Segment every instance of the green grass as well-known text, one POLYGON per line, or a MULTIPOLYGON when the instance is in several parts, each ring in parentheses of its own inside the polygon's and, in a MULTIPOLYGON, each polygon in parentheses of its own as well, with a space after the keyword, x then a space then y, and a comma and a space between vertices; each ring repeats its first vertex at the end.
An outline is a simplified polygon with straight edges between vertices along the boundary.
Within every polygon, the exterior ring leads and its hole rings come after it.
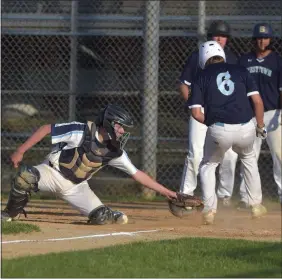
POLYGON ((31 278, 50 277, 69 278, 73 277, 80 278, 100 278, 104 277, 113 278, 134 278, 139 277, 162 278, 175 277, 189 278, 194 277, 198 278, 203 277, 273 277, 281 278, 281 243, 277 242, 259 242, 240 240, 230 240, 195 238, 183 238, 183 239, 141 243, 136 243, 100 249, 75 252, 54 253, 46 255, 39 255, 7 260, 2 260, 2 277, 27 277, 31 278))
POLYGON ((36 225, 23 223, 17 222, 2 222, 1 226, 2 230, 2 234, 6 234, 5 235, 9 234, 28 233, 35 231, 35 232, 39 232, 40 230, 40 228, 36 225))

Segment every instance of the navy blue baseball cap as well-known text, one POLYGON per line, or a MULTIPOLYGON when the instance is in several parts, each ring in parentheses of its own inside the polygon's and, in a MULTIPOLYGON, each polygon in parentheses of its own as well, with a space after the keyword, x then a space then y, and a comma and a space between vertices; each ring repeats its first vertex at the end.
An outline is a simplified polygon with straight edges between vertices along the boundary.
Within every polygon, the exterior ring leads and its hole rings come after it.
POLYGON ((265 23, 258 23, 260 24, 256 24, 253 30, 253 38, 272 38, 273 36, 273 32, 272 28, 269 24, 265 23))

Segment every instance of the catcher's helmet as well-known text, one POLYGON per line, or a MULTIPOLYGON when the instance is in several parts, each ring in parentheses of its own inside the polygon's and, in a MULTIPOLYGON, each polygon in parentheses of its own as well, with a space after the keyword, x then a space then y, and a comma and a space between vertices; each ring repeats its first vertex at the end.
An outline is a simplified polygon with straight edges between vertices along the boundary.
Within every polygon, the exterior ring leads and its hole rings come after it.
MULTIPOLYGON (((114 129, 114 124, 117 123, 123 126, 128 127, 133 127, 133 121, 131 117, 127 111, 121 107, 117 105, 113 104, 108 104, 105 108, 101 110, 96 120, 96 125, 104 127, 108 134, 110 139, 116 140, 116 135, 114 129)), ((123 147, 127 140, 129 136, 129 133, 124 133, 120 140, 118 141, 120 141, 122 145, 121 147, 123 147)))
POLYGON ((257 38, 272 38, 273 36, 273 32, 272 28, 269 24, 265 23, 259 23, 254 26, 253 33, 252 37, 256 39, 257 38))
POLYGON ((230 37, 231 33, 231 29, 228 23, 224 21, 220 20, 218 20, 212 22, 208 29, 207 36, 209 41, 212 37, 216 36, 219 36, 230 37))
POLYGON ((208 41, 206 42, 201 44, 199 48, 199 64, 202 69, 206 68, 205 67, 206 62, 212 57, 217 56, 219 56, 222 57, 226 62, 226 58, 225 53, 223 49, 220 45, 220 44, 215 41, 208 41))

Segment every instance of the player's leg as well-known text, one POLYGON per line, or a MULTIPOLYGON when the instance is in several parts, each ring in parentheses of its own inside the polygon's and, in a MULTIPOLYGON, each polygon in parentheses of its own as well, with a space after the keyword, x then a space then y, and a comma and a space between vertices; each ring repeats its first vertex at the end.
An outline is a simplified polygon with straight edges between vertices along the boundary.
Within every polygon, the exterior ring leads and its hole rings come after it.
POLYGON ((282 195, 281 182, 282 178, 281 173, 281 165, 282 163, 281 158, 282 154, 281 139, 282 128, 281 123, 281 110, 272 110, 274 111, 269 111, 265 113, 265 116, 264 116, 268 133, 266 140, 270 150, 273 162, 273 173, 274 179, 277 185, 279 201, 282 203, 282 195))
POLYGON ((108 207, 103 204, 90 188, 87 181, 83 182, 79 184, 74 184, 69 180, 63 177, 58 171, 46 164, 42 164, 35 167, 43 174, 38 184, 39 190, 41 191, 55 193, 61 198, 69 203, 72 207, 76 209, 80 212, 85 216, 89 217, 89 222, 95 224, 118 223, 127 223, 127 216, 121 212, 112 210, 108 207))
POLYGON ((213 224, 215 214, 217 210, 217 196, 215 191, 216 183, 216 177, 215 172, 216 168, 223 158, 226 151, 231 147, 232 143, 232 138, 225 134, 224 127, 214 125, 209 127, 207 133, 205 141, 204 150, 204 156, 202 161, 200 165, 200 175, 204 206, 205 206, 203 211, 204 221, 205 224, 213 224))
POLYGON ((219 172, 219 183, 217 193, 218 197, 222 202, 224 206, 229 206, 230 204, 230 198, 231 200, 234 185, 235 177, 236 166, 238 155, 231 148, 226 151, 226 152, 222 161, 220 165, 219 172))
MULTIPOLYGON (((240 176, 241 180, 239 189, 240 197, 240 201, 237 207, 238 210, 242 210, 249 209, 248 198, 248 196, 244 179, 244 167, 241 162, 240 169, 240 176)), ((260 152, 261 151, 262 139, 258 137, 255 137, 253 147, 257 161, 259 160, 260 152)), ((255 124, 256 126, 256 123, 255 124)))
POLYGON ((203 155, 203 149, 207 128, 206 126, 202 124, 197 121, 190 115, 189 125, 188 130, 189 128, 189 134, 188 141, 189 139, 188 152, 186 159, 185 157, 185 162, 183 170, 181 184, 180 188, 180 192, 191 195, 193 195, 195 190, 197 186, 197 177, 199 170, 199 165, 202 159, 203 155))
POLYGON ((255 138, 255 128, 252 122, 248 122, 250 123, 243 125, 240 132, 234 140, 233 150, 237 152, 244 168, 243 173, 243 179, 246 187, 247 197, 247 204, 252 207, 252 214, 254 218, 262 216, 266 213, 266 209, 261 205, 262 199, 262 195, 260 175, 259 173, 256 155, 253 147, 255 138))
POLYGON ((92 224, 100 225, 116 223, 121 224, 125 224, 129 221, 127 217, 123 212, 113 210, 107 206, 105 206, 90 188, 88 183, 89 182, 85 181, 81 183, 74 185, 70 188, 63 191, 62 194, 62 198, 83 214, 89 218, 89 223, 92 224))
MULTIPOLYGON (((12 186, 7 205, 2 216, 3 219, 9 221, 13 220, 19 213, 24 212, 25 214, 24 208, 28 203, 31 190, 36 191, 40 191, 60 194, 62 190, 58 181, 60 181, 61 175, 58 171, 50 167, 44 163, 33 167, 30 167, 22 165, 16 175, 12 182, 12 186)), ((72 183, 68 180, 64 179, 63 187, 71 187, 72 183)))
POLYGON ((11 188, 7 204, 1 215, 1 219, 5 221, 11 221, 16 218, 19 214, 24 213, 26 216, 24 209, 28 202, 31 191, 38 192, 38 183, 41 177, 40 173, 35 167, 31 166, 24 165, 22 164, 17 171, 11 182, 11 188))

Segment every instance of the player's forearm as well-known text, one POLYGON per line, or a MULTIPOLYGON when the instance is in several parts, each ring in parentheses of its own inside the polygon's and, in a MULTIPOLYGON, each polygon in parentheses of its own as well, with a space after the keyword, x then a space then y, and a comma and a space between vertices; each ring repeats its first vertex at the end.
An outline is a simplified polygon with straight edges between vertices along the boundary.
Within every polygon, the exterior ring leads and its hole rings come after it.
POLYGON ((185 84, 180 84, 179 88, 181 96, 184 100, 185 101, 186 101, 189 99, 190 93, 189 95, 190 91, 189 87, 185 84))
POLYGON ((37 143, 42 140, 45 136, 51 133, 51 126, 52 125, 48 124, 40 127, 37 131, 33 133, 33 135, 29 137, 27 141, 18 148, 17 151, 21 153, 24 153, 37 143))
POLYGON ((165 196, 174 196, 175 194, 174 192, 166 188, 157 182, 145 173, 142 171, 138 170, 137 173, 132 176, 136 181, 145 186, 165 196))
POLYGON ((201 108, 197 108, 199 107, 195 108, 192 108, 191 112, 194 119, 203 124, 205 119, 205 117, 203 113, 201 112, 201 108))
POLYGON ((262 100, 261 102, 258 102, 254 103, 254 107, 255 115, 258 128, 259 127, 263 127, 264 125, 264 119, 263 121, 264 115, 264 108, 262 100))

